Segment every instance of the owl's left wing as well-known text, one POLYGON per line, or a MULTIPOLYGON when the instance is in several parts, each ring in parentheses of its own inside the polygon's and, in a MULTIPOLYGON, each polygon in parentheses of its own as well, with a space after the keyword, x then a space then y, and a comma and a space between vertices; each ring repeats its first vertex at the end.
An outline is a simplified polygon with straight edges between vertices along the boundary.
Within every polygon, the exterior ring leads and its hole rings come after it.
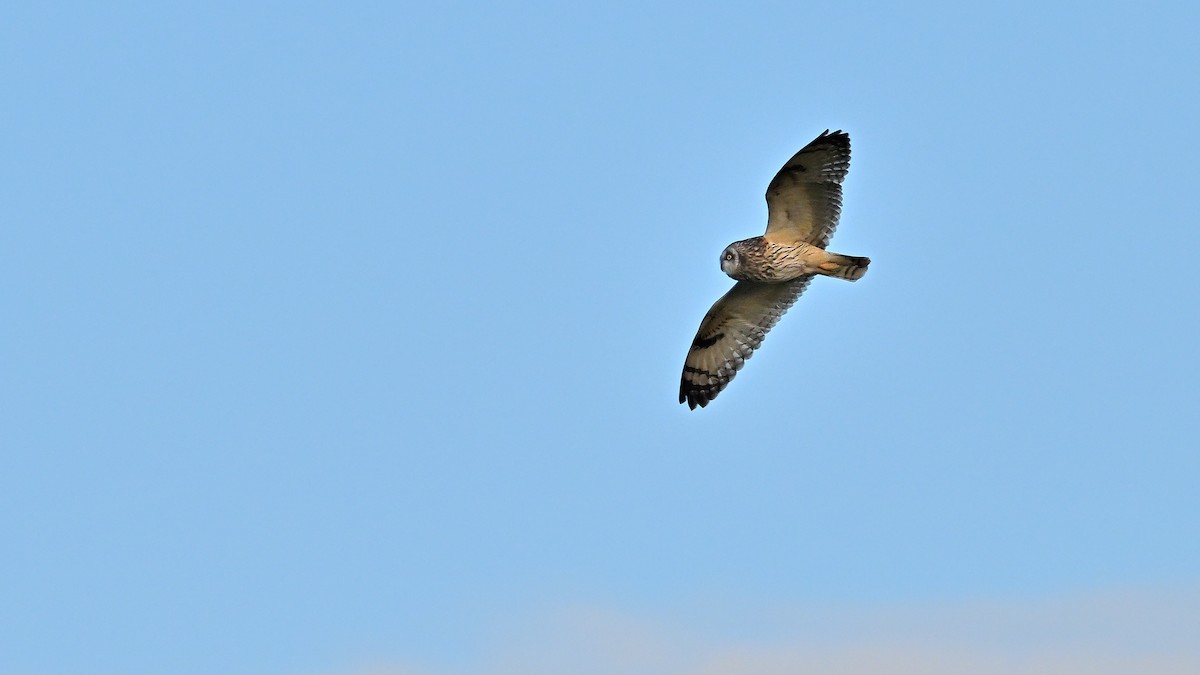
POLYGON ((849 169, 850 155, 850 141, 847 133, 826 131, 815 139, 789 159, 769 184, 766 194, 768 206, 768 224, 764 238, 779 242, 804 242, 825 248, 838 224, 842 201, 842 183, 849 169))
POLYGON ((682 373, 679 402, 686 402, 693 410, 697 405, 704 407, 723 390, 763 341, 765 336, 807 287, 812 277, 808 275, 785 283, 774 284, 740 281, 715 303, 704 318, 689 350, 682 373))

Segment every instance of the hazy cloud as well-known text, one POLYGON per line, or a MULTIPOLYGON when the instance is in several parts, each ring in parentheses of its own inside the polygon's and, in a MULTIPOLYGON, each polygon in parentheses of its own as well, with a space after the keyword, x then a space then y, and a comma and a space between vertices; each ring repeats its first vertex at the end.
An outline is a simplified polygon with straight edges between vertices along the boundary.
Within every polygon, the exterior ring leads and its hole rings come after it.
POLYGON ((497 630, 488 658, 470 669, 370 670, 355 675, 583 675, 765 675, 881 673, 893 674, 1128 673, 1200 673, 1200 589, 1190 588, 1173 592, 1113 592, 1044 599, 964 603, 936 606, 761 608, 708 607, 670 617, 651 617, 595 608, 580 608, 547 614, 497 630))

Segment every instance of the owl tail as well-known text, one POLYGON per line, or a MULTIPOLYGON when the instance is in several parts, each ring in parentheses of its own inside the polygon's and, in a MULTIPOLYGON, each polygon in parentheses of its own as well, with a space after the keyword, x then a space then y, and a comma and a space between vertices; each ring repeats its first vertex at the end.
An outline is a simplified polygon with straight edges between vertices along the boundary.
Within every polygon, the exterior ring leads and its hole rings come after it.
POLYGON ((870 258, 849 256, 833 253, 827 253, 827 259, 818 265, 823 274, 852 281, 860 279, 865 273, 870 262, 870 258))

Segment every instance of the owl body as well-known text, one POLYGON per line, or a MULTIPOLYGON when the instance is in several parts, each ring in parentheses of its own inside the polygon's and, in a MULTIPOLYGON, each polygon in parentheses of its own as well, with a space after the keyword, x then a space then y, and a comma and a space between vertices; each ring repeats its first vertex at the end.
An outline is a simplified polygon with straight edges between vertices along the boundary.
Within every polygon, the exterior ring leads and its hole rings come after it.
POLYGON ((806 242, 780 243, 768 241, 762 235, 730 244, 722 253, 721 262, 722 271, 735 280, 771 283, 782 283, 808 275, 822 272, 820 265, 827 257, 825 251, 806 242))

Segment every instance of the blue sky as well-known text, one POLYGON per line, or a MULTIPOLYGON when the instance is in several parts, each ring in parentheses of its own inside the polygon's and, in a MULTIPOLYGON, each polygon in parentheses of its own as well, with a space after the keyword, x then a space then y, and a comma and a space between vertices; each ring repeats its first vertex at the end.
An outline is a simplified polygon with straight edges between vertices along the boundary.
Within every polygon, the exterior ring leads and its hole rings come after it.
POLYGON ((2 671, 9 673, 345 673, 368 667, 425 672, 495 672, 497 643, 539 645, 539 628, 563 613, 599 613, 730 644, 854 644, 858 628, 823 643, 782 617, 792 612, 974 611, 979 604, 1038 614, 1049 602, 1089 608, 1093 597, 1178 597, 1200 587, 1200 439, 1195 186, 1199 139, 1197 9, 1182 2, 1095 7, 1048 2, 982 8, 934 4, 570 5, 231 3, 37 3, 0 9, 4 131, 0 147, 0 498, 2 671), (850 132, 854 154, 834 250, 874 260, 862 282, 817 279, 721 398, 694 413, 675 403, 682 359, 704 311, 730 285, 716 259, 728 242, 762 233, 765 185, 785 159, 827 127, 850 132))

